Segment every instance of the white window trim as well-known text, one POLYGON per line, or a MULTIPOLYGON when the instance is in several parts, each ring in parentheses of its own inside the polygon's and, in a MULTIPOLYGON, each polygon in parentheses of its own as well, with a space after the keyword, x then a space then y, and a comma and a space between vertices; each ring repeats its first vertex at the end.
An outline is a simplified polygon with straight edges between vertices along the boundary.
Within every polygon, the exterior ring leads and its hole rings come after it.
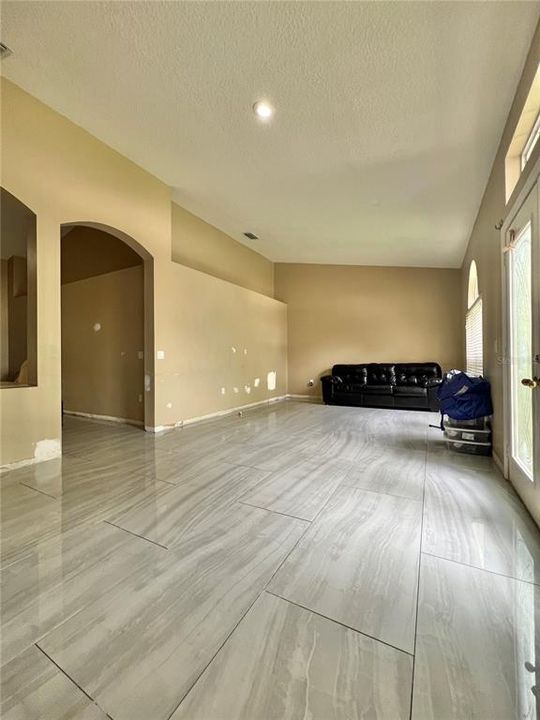
POLYGON ((540 112, 536 119, 532 129, 523 149, 521 155, 521 171, 523 171, 532 154, 534 149, 540 138, 540 112))

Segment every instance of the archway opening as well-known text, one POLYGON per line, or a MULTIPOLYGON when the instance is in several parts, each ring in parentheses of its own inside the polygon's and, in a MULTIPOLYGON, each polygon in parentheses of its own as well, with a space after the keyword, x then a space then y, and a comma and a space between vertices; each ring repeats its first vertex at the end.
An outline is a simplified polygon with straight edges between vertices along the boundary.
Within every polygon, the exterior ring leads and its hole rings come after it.
POLYGON ((152 288, 153 264, 151 256, 136 241, 113 228, 90 222, 67 223, 61 227, 62 406, 63 414, 124 423, 144 428, 153 426, 153 359, 152 288))

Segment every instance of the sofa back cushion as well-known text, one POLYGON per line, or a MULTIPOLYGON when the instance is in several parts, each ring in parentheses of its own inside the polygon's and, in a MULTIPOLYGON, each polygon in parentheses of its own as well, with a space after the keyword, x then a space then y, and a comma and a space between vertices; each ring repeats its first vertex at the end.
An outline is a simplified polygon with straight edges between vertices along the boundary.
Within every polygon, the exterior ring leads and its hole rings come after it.
POLYGON ((367 381, 368 385, 395 385, 395 368, 394 364, 372 363, 367 366, 367 381))
POLYGON ((351 383, 357 385, 364 385, 367 381, 367 365, 357 364, 339 364, 333 366, 332 375, 340 377, 344 383, 351 383))
POLYGON ((405 363, 401 364, 396 364, 395 368, 396 382, 397 386, 411 386, 426 387, 430 380, 442 378, 442 371, 440 366, 436 363, 405 363))
POLYGON ((429 380, 442 378, 441 367, 436 363, 406 363, 396 364, 380 363, 358 364, 338 364, 333 366, 331 375, 340 377, 346 385, 357 387, 361 385, 387 385, 427 387, 429 380))

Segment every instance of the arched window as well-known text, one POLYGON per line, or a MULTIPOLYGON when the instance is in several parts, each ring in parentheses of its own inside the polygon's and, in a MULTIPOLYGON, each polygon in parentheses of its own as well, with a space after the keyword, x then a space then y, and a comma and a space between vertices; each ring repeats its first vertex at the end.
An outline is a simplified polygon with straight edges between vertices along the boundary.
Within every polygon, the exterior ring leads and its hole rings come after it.
POLYGON ((483 323, 482 300, 479 290, 477 267, 474 260, 470 263, 468 286, 468 297, 466 319, 466 370, 468 374, 475 375, 483 375, 483 323))

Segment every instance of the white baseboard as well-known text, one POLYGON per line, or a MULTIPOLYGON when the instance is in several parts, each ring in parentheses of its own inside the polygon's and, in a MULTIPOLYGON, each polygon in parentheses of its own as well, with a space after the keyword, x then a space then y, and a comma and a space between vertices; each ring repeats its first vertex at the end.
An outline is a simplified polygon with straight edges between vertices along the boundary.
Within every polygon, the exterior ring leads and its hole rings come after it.
POLYGON ((268 405, 285 400, 288 395, 284 395, 242 405, 211 413, 186 419, 170 425, 162 425, 153 427, 147 426, 144 428, 149 432, 159 433, 176 428, 186 427, 190 425, 215 419, 254 408, 259 406, 268 405))
POLYGON ((87 419, 104 421, 121 424, 126 424, 144 428, 144 423, 141 421, 131 419, 99 414, 95 414, 77 411, 64 410, 64 415, 68 415, 87 419))
POLYGON ((285 397, 288 399, 298 400, 306 402, 311 402, 319 404, 322 404, 322 397, 308 394, 289 394, 285 397))

